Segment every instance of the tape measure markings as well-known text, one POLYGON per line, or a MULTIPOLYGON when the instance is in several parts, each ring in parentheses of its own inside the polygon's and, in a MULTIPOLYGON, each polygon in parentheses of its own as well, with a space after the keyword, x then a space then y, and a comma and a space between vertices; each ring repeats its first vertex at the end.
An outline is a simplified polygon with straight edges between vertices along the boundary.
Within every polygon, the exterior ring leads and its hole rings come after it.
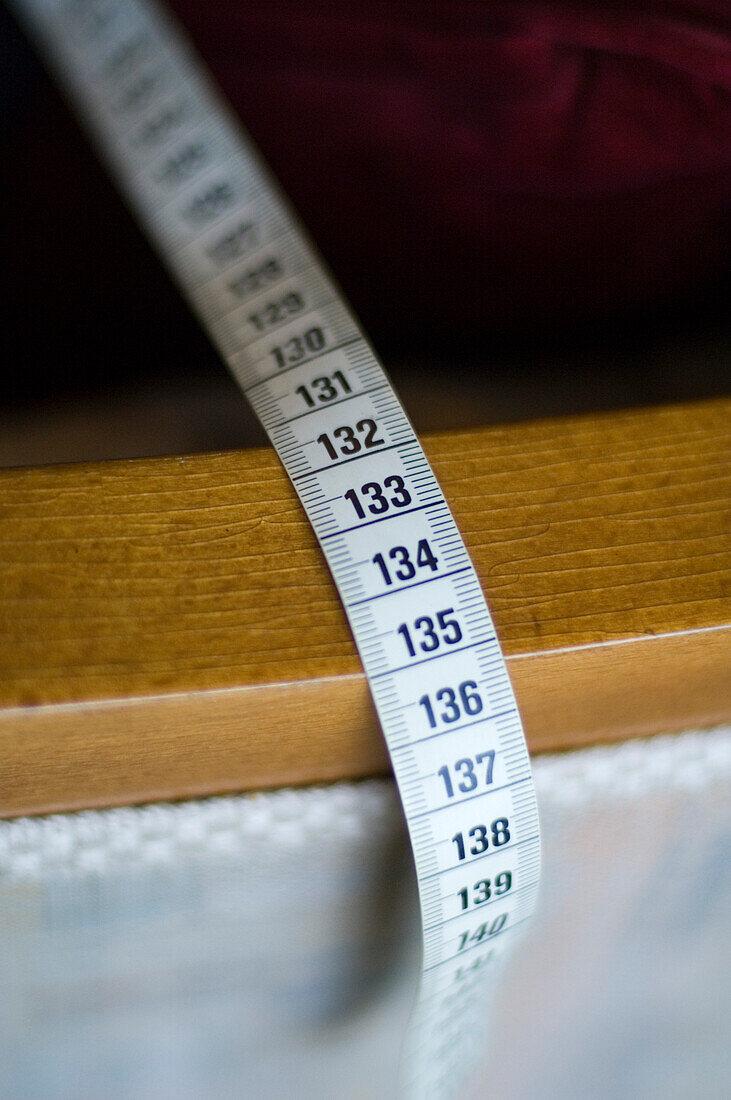
POLYGON ((460 1022, 488 965, 534 909, 540 866, 539 829, 527 750, 505 665, 474 569, 418 439, 370 346, 229 108, 221 100, 180 32, 146 0, 13 0, 39 37, 159 251, 270 435, 318 538, 348 614, 392 758, 413 846, 422 908, 424 950, 421 990, 408 1042, 407 1086, 414 1096, 435 1098, 452 1094, 468 1068, 473 1033, 460 1022), (498 858, 489 878, 477 877, 498 858))

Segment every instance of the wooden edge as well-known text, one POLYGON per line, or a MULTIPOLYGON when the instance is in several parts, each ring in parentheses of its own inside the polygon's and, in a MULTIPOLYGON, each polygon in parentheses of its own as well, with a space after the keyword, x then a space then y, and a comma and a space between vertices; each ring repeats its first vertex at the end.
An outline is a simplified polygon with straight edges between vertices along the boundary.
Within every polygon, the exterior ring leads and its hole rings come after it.
MULTIPOLYGON (((14 816, 371 776, 388 771, 388 757, 343 613, 299 503, 271 452, 259 451, 5 472, 0 475, 0 544, 5 555, 0 618, 0 816, 14 816)), ((424 442, 475 562, 503 642, 531 752, 557 751, 721 723, 731 719, 731 607, 729 603, 729 403, 724 401, 433 436, 424 442)))
MULTIPOLYGON (((388 756, 363 673, 300 682, 7 711, 0 727, 0 754, 12 762, 8 785, 15 795, 5 800, 0 817, 188 797, 384 775, 390 771, 388 756), (64 744, 62 766, 53 758, 53 742, 64 744), (266 733, 251 737, 252 725, 266 733)), ((721 628, 508 657, 508 665, 532 754, 559 751, 719 724, 731 716, 731 629, 721 628)))

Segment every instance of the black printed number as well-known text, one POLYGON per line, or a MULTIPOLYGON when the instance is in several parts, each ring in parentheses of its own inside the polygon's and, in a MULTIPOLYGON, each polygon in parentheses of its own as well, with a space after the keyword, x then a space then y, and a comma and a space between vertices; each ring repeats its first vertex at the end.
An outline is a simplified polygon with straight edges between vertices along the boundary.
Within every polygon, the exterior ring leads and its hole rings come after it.
POLYGON ((271 348, 271 353, 278 367, 283 368, 294 365, 306 358, 323 350, 326 345, 326 338, 321 328, 313 327, 300 335, 294 336, 282 345, 271 348))
MULTIPOLYGON (((291 291, 280 298, 267 303, 259 310, 250 314, 247 319, 258 332, 262 332, 286 320, 302 311, 304 307, 304 299, 298 291, 291 291)), ((307 339, 315 332, 321 333, 319 329, 312 329, 302 338, 307 346, 307 339)), ((318 346, 308 350, 319 350, 318 346)), ((277 364, 283 366, 284 362, 277 364)), ((274 354, 277 349, 273 349, 274 354)))
POLYGON ((280 261, 274 256, 260 263, 247 269, 229 282, 229 289, 237 298, 246 298, 266 288, 267 285, 282 277, 284 273, 280 261))
POLYGON ((337 370, 331 375, 316 377, 307 385, 299 385, 294 392, 301 396, 309 408, 314 408, 319 403, 325 403, 331 401, 344 394, 348 394, 353 391, 342 371, 337 370))
POLYGON ((429 568, 432 572, 437 569, 438 559, 434 554, 427 539, 421 539, 417 546, 416 554, 413 560, 408 549, 402 546, 392 547, 385 556, 379 552, 371 559, 379 568, 383 579, 386 585, 392 585, 395 578, 402 581, 411 580, 416 574, 418 568, 429 568), (387 560, 396 563, 397 567, 389 566, 387 560))
POLYGON ((466 887, 457 892, 457 896, 460 898, 462 911, 482 904, 494 898, 504 895, 512 888, 512 873, 508 871, 503 871, 494 876, 494 880, 484 879, 475 883, 471 891, 466 887))
POLYGON ((479 856, 488 850, 492 844, 492 848, 498 848, 508 843, 511 838, 508 819, 504 817, 495 820, 489 827, 481 824, 473 827, 467 834, 468 844, 463 833, 459 832, 452 837, 452 842, 457 846, 458 858, 461 862, 469 856, 479 856))
POLYGON ((457 689, 446 687, 439 690, 433 695, 434 703, 430 695, 426 694, 419 699, 419 705, 424 707, 431 728, 435 728, 440 723, 450 724, 459 720, 463 714, 473 716, 481 712, 483 708, 483 701, 478 691, 476 681, 468 680, 461 683, 457 689))
POLYGON ((361 519, 365 518, 366 512, 361 501, 361 497, 371 500, 366 506, 368 511, 374 515, 379 515, 388 511, 392 508, 402 508, 411 503, 412 498, 405 486, 404 479, 398 475, 390 475, 384 479, 383 484, 375 482, 368 482, 361 486, 359 490, 350 489, 344 493, 344 498, 351 503, 357 515, 361 519))
POLYGON ((464 982, 466 978, 470 980, 467 984, 469 985, 474 978, 476 973, 480 971, 484 966, 492 960, 495 954, 494 949, 486 953, 476 955, 469 965, 458 968, 455 973, 455 980, 458 982, 464 982))
POLYGON ((219 264, 225 264, 244 255, 258 243, 258 235, 256 225, 250 221, 241 221, 233 228, 228 230, 206 249, 208 256, 215 262, 219 264))
POLYGON ((233 187, 227 182, 223 181, 212 185, 203 193, 199 195, 192 201, 184 212, 186 219, 191 222, 201 224, 218 217, 222 211, 232 204, 236 197, 233 187))
POLYGON ((459 942, 458 951, 462 951, 470 945, 479 943, 484 939, 493 936, 503 929, 508 919, 508 914, 502 914, 490 922, 486 922, 480 925, 474 932, 468 931, 464 932, 460 935, 459 942))
POLYGON ((492 785, 495 754, 494 749, 486 752, 477 754, 474 758, 460 758, 451 768, 444 764, 437 773, 443 780, 448 798, 454 797, 455 791, 451 774, 456 773, 456 777, 461 777, 457 785, 457 790, 463 793, 468 793, 476 789, 482 775, 485 786, 492 785), (477 771, 480 765, 484 766, 484 771, 477 771))
POLYGON ((455 616, 452 607, 436 612, 436 621, 430 616, 426 615, 418 617, 411 627, 406 623, 400 623, 397 632, 403 639, 409 654, 412 658, 417 655, 416 644, 425 654, 434 651, 444 644, 453 645, 461 641, 463 636, 461 628, 455 616))
POLYGON ((375 421, 371 419, 364 419, 357 422, 354 427, 344 425, 333 429, 332 434, 324 433, 317 437, 317 442, 323 446, 331 459, 336 459, 342 455, 347 456, 355 455, 364 449, 370 449, 383 445, 385 440, 378 436, 378 427, 375 421))

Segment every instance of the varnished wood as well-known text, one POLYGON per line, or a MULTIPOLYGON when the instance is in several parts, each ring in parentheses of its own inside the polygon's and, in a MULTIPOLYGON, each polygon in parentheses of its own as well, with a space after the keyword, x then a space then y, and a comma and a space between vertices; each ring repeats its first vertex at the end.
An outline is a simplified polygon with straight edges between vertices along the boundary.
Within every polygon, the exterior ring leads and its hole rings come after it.
MULTIPOLYGON (((253 451, 0 472, 0 541, 3 561, 0 600, 0 814, 10 815, 367 775, 383 771, 388 763, 347 623, 305 517, 272 451, 253 451)), ((425 445, 475 562, 496 621, 533 751, 553 750, 723 721, 731 717, 731 601, 728 590, 731 545, 729 428, 731 401, 716 402, 428 436, 425 445)))

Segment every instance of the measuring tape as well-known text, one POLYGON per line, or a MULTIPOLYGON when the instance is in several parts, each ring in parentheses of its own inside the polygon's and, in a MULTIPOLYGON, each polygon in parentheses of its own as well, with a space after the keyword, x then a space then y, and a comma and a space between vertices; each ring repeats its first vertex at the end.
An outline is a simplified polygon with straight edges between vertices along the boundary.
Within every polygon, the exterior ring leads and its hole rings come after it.
POLYGON ((539 825, 527 749, 507 670, 474 568, 416 435, 378 360, 245 134, 178 27, 147 0, 13 0, 18 13, 37 38, 147 232, 259 417, 300 497, 332 572, 351 625, 385 735, 410 833, 418 879, 423 928, 423 964, 419 994, 407 1038, 401 1094, 430 1100, 453 1095, 472 1066, 484 975, 535 909, 540 869, 539 825))

